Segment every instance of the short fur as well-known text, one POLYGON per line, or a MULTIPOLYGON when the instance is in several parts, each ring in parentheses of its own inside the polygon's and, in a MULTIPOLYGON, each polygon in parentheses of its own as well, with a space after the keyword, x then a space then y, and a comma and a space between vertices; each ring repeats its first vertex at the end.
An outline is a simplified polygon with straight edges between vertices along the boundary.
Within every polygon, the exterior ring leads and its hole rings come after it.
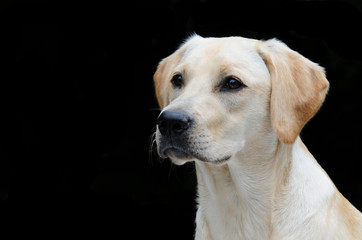
MULTIPOLYGON (((174 163, 181 164, 190 161, 195 161, 198 185, 198 204, 195 239, 199 240, 268 239, 272 240, 313 239, 362 239, 362 214, 345 199, 305 146, 299 136, 300 131, 319 109, 325 98, 329 85, 322 68, 289 48, 278 40, 261 41, 239 37, 221 38, 203 38, 194 34, 175 53, 162 60, 154 76, 157 99, 163 111, 182 110, 194 118, 193 127, 187 133, 182 144, 175 146, 184 151, 183 159, 178 157, 170 151, 166 152, 174 163), (230 92, 220 91, 219 87, 225 76, 235 76, 247 86, 237 91, 230 92), (175 74, 181 74, 184 80, 182 88, 172 87, 171 80, 175 74)), ((156 137, 159 152, 163 146, 175 144, 166 139, 157 128, 156 137)))

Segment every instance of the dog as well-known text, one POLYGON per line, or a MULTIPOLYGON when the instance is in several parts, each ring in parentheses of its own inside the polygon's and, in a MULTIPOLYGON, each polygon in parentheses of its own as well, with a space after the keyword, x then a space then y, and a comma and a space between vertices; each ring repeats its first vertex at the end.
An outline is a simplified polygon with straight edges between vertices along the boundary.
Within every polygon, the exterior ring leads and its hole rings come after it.
POLYGON ((362 239, 362 215, 337 189, 327 174, 317 162, 303 143, 299 135, 304 125, 312 118, 322 105, 329 87, 323 68, 294 51, 277 39, 263 41, 239 37, 217 38, 204 38, 195 34, 187 39, 174 53, 160 62, 154 75, 156 95, 161 111, 157 120, 156 135, 157 151, 161 158, 170 158, 177 166, 194 160, 197 175, 198 207, 196 217, 195 240, 223 240, 244 239, 271 240, 362 239))

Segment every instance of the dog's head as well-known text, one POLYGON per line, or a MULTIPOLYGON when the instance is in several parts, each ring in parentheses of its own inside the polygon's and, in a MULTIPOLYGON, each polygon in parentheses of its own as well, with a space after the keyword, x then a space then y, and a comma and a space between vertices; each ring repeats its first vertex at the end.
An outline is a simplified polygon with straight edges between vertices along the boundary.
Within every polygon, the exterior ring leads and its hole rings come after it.
POLYGON ((207 162, 216 163, 225 162, 243 149, 246 143, 252 143, 259 139, 265 138, 270 132, 283 143, 292 144, 295 140, 306 123, 316 112, 320 107, 325 97, 329 84, 325 77, 323 69, 289 48, 278 40, 260 41, 238 37, 222 38, 205 38, 195 35, 190 38, 174 53, 161 61, 154 76, 157 99, 162 110, 157 121, 156 139, 159 155, 164 158, 169 156, 177 165, 195 159, 207 162))

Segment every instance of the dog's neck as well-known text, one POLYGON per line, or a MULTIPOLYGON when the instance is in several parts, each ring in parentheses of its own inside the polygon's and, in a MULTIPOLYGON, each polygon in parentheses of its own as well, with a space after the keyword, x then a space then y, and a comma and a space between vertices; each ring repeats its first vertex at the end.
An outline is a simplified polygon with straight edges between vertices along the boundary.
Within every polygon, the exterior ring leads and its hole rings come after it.
MULTIPOLYGON (((277 230, 273 224, 277 216, 284 218, 277 211, 278 207, 287 210, 286 201, 302 201, 302 192, 298 192, 300 200, 287 199, 283 194, 289 185, 298 185, 307 189, 312 186, 306 185, 309 178, 319 175, 322 170, 299 138, 293 145, 286 145, 277 140, 268 142, 269 146, 264 146, 257 144, 246 149, 253 149, 252 152, 242 152, 238 154, 225 164, 220 166, 196 161, 196 167, 198 186, 198 195, 199 207, 197 215, 197 224, 201 223, 205 226, 197 226, 197 234, 202 234, 206 231, 216 239, 235 239, 239 238, 252 239, 268 239, 277 230), (299 168, 297 164, 306 164, 311 167, 299 168), (298 169, 305 169, 312 172, 298 172, 298 169), (303 157, 298 157, 298 153, 304 155, 303 157), (258 145, 261 149, 254 148, 258 145), (312 173, 319 170, 318 174, 312 173)), ((319 180, 330 190, 335 187, 324 172, 325 178, 319 180)))

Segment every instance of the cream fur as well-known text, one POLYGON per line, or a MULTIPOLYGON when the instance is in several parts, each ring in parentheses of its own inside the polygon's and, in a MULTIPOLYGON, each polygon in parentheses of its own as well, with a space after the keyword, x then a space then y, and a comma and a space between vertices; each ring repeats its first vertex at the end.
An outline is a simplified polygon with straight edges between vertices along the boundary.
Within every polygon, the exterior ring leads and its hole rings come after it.
MULTIPOLYGON (((290 49, 278 40, 260 41, 238 37, 222 38, 205 38, 195 35, 190 38, 173 54, 162 60, 154 76, 157 98, 163 112, 181 109, 194 117, 194 126, 187 135, 187 158, 178 158, 170 152, 169 156, 174 163, 183 164, 188 161, 195 161, 198 185, 198 204, 195 239, 199 240, 268 239, 272 240, 313 239, 362 239, 362 214, 355 208, 340 194, 331 180, 307 149, 298 135, 305 124, 318 110, 324 100, 329 85, 322 68, 290 49), (247 87, 235 92, 222 92, 218 87, 225 76, 234 76, 241 80, 247 87), (176 89, 169 83, 174 74, 182 74, 185 85, 180 89, 176 89)), ((157 129, 156 139, 159 149, 163 137, 157 129)))

